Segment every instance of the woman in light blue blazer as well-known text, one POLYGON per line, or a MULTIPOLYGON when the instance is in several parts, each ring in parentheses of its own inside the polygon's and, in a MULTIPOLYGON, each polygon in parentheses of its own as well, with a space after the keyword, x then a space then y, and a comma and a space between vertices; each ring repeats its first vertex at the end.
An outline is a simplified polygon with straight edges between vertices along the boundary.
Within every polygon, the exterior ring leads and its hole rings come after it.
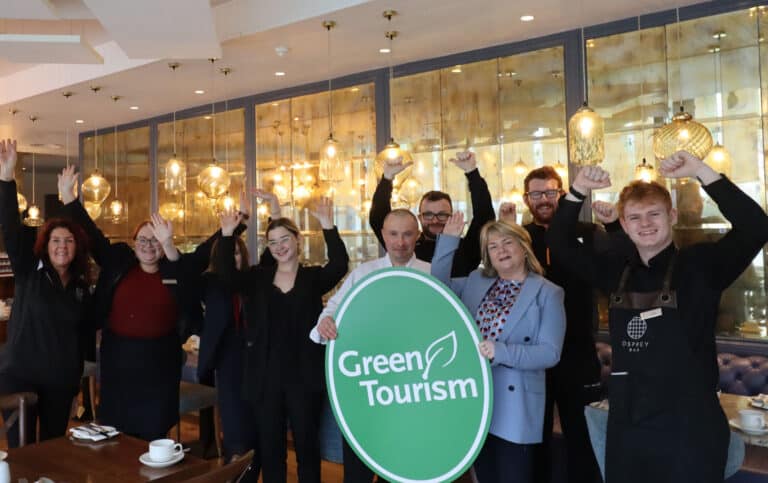
POLYGON ((545 370, 559 361, 565 330, 565 315, 563 303, 563 290, 543 277, 543 269, 533 253, 529 234, 520 226, 494 221, 487 223, 482 229, 480 239, 483 265, 464 278, 450 278, 451 268, 463 226, 463 213, 457 212, 452 215, 438 239, 432 263, 431 273, 451 288, 475 317, 483 339, 478 348, 481 355, 491 362, 494 390, 494 405, 489 434, 474 465, 476 475, 480 483, 529 483, 533 481, 533 454, 535 445, 541 443, 545 404, 545 370))

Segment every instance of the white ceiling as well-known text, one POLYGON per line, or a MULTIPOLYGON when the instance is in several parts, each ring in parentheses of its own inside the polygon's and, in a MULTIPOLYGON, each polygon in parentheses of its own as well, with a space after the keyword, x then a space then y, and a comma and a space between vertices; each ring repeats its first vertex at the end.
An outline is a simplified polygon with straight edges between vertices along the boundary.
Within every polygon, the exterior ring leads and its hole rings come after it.
POLYGON ((104 64, 23 63, 7 61, 0 49, 0 138, 17 137, 23 150, 61 154, 67 130, 74 141, 76 132, 126 123, 206 103, 320 81, 331 75, 335 77, 387 66, 390 57, 377 51, 387 43, 384 34, 387 30, 398 30, 391 59, 398 64, 512 42, 681 6, 698 2, 692 0, 471 0, 165 0, 0 0, 0 33, 80 34, 104 60, 104 64), (329 70, 327 63, 327 34, 320 22, 329 18, 338 24, 331 34, 333 59, 329 70), (225 79, 205 60, 218 48, 222 56, 216 67, 230 67, 233 73, 225 79), (400 13, 388 25, 381 12, 393 8, 400 13), (166 63, 179 58, 181 66, 174 75, 166 63), (535 15, 535 21, 524 23, 519 20, 522 14, 535 15), (274 50, 281 45, 290 51, 281 58, 274 50), (155 7, 164 2, 175 6, 175 11, 155 7), (91 84, 103 87, 97 95, 90 91, 91 84), (75 94, 67 100, 61 94, 67 90, 75 94), (129 3, 140 15, 124 10, 129 3), (287 72, 283 78, 273 75, 277 70, 287 72), (116 104, 110 99, 114 94, 122 97, 116 104), (207 91, 202 96, 194 93, 197 88, 207 91), (75 119, 83 119, 85 124, 75 124, 75 119), (33 125, 28 116, 38 117, 33 125), (19 110, 14 117, 8 111, 19 110))

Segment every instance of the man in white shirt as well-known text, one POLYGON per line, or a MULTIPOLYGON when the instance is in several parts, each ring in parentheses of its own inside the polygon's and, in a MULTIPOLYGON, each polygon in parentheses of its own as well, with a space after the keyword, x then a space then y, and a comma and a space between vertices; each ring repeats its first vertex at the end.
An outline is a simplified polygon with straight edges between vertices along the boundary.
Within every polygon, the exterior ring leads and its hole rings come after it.
MULTIPOLYGON (((384 257, 361 264, 349 274, 339 290, 331 297, 319 318, 319 323, 311 330, 310 339, 317 343, 323 344, 337 337, 336 324, 333 317, 338 307, 348 292, 356 283, 369 274, 379 269, 391 267, 408 267, 430 274, 430 264, 416 258, 414 252, 420 232, 417 219, 413 213, 404 209, 397 209, 391 211, 385 218, 382 231, 382 235, 387 253, 384 257)), ((351 483, 372 482, 375 473, 368 469, 344 440, 343 445, 344 471, 344 483, 351 483)), ((379 477, 379 482, 385 481, 379 477)))

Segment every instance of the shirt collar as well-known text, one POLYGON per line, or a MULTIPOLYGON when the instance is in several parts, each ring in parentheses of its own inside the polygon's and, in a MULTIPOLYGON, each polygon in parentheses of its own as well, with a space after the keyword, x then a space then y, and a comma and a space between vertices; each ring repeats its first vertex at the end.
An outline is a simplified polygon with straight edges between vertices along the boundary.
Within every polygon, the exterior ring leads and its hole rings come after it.
MULTIPOLYGON (((383 257, 384 266, 387 267, 394 267, 394 266, 388 253, 383 257)), ((417 258, 414 253, 408 262, 405 266, 409 268, 413 268, 413 265, 417 259, 417 258)))

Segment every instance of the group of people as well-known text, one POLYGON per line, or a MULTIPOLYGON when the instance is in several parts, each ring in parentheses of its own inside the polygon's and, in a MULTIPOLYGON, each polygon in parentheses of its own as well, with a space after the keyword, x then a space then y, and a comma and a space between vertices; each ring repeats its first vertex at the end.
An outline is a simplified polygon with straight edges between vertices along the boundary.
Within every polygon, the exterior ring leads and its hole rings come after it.
MULTIPOLYGON (((199 377, 215 375, 227 458, 257 450, 248 481, 286 481, 286 427, 291 425, 300 482, 320 482, 319 420, 325 398, 324 343, 339 336, 333 315, 347 292, 367 274, 385 267, 408 267, 434 275, 452 289, 475 317, 482 340, 476 350, 491 363, 494 401, 490 432, 473 467, 479 482, 549 482, 553 408, 556 403, 567 450, 568 482, 598 482, 600 475, 585 423, 583 407, 600 396, 600 368, 594 351, 594 288, 610 295, 609 325, 613 354, 605 478, 607 482, 722 482, 728 441, 728 426, 715 394, 717 379, 714 328, 720 294, 747 266, 768 240, 768 216, 729 180, 686 151, 661 161, 660 173, 669 178, 696 178, 733 226, 720 241, 678 249, 671 240, 676 214, 668 191, 660 183, 632 182, 621 191, 618 204, 593 203, 594 215, 603 226, 578 221, 581 206, 592 190, 610 186, 610 174, 596 166, 582 167, 568 190, 553 167, 536 168, 525 177, 525 200, 533 222, 518 226, 514 205, 502 204, 497 221, 489 192, 471 152, 458 153, 451 161, 466 174, 474 215, 468 227, 446 193, 431 190, 419 201, 418 216, 405 209, 390 209, 392 179, 408 166, 399 159, 386 164, 371 205, 370 224, 386 251, 384 257, 361 264, 347 275, 349 256, 333 221, 331 202, 323 199, 311 211, 323 229, 329 261, 322 267, 301 264, 302 233, 290 219, 281 217, 279 201, 269 192, 257 193, 270 203, 271 218, 265 232, 267 248, 253 267, 241 237, 246 216, 238 210, 220 214, 221 230, 188 255, 175 251, 171 224, 156 215, 136 229, 133 246, 108 241, 74 196, 78 175, 69 167, 59 176, 63 218, 50 219, 36 236, 19 222, 13 175, 16 159, 15 141, 0 141, 0 225, 17 284, 7 341, 0 362, 0 392, 36 391, 41 439, 63 435, 72 398, 77 393, 86 341, 100 327, 101 389, 99 419, 146 440, 161 437, 178 421, 178 396, 183 342, 190 333, 201 333, 199 377), (93 291, 86 277, 89 254, 101 269, 93 291), (664 371, 671 360, 686 371, 664 371), (322 297, 345 280, 324 306, 322 297)), ((343 441, 344 483, 371 482, 376 476, 343 441)))

